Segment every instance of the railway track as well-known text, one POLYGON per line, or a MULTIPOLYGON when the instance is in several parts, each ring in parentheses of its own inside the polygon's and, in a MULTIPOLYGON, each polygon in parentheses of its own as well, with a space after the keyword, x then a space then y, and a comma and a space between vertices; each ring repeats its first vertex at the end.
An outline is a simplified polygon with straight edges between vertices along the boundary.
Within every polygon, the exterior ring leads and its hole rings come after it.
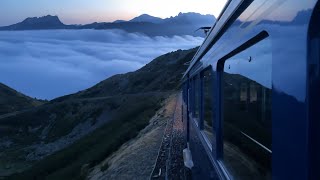
POLYGON ((184 167, 182 150, 186 147, 186 145, 184 140, 182 119, 181 112, 181 107, 182 99, 180 94, 176 101, 175 107, 175 111, 173 117, 167 122, 167 126, 164 133, 161 146, 159 150, 158 156, 152 173, 150 177, 151 180, 158 179, 188 179, 186 172, 186 168, 184 167))

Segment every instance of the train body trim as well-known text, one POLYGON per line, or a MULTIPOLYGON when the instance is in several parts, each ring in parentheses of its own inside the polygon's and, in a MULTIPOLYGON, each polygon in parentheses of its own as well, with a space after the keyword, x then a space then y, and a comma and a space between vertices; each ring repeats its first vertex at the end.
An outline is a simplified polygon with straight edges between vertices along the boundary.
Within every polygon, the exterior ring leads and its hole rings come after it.
POLYGON ((320 179, 320 132, 320 35, 319 12, 320 6, 317 0, 234 0, 229 2, 194 57, 183 77, 182 81, 184 106, 183 111, 186 140, 189 144, 194 164, 192 176, 196 179, 246 179, 320 179))

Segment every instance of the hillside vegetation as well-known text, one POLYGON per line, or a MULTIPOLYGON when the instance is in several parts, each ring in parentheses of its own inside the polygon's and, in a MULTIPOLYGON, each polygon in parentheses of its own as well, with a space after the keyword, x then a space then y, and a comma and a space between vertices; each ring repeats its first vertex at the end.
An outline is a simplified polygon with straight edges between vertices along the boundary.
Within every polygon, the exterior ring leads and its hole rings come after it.
POLYGON ((4 153, 0 154, 0 176, 6 176, 17 173, 6 178, 11 179, 79 179, 85 178, 90 168, 98 164, 119 148, 121 145, 137 135, 139 131, 148 125, 150 119, 161 106, 165 99, 178 90, 181 77, 186 68, 183 64, 191 60, 197 49, 180 50, 160 56, 142 68, 134 72, 113 76, 88 89, 78 93, 58 98, 30 111, 11 117, 0 119, 0 128, 6 129, 0 137, 0 150, 4 153))
POLYGON ((155 59, 137 71, 124 74, 115 75, 109 78, 86 90, 72 95, 64 96, 53 100, 54 102, 77 98, 86 98, 99 97, 112 96, 126 94, 134 94, 139 93, 169 91, 173 91, 178 89, 181 78, 187 67, 184 63, 191 60, 196 52, 196 48, 186 51, 180 50, 163 55, 155 59))
POLYGON ((44 101, 40 101, 29 97, 20 93, 13 89, 1 83, 0 84, 0 115, 13 112, 22 110, 35 107, 40 105, 44 103, 44 101))

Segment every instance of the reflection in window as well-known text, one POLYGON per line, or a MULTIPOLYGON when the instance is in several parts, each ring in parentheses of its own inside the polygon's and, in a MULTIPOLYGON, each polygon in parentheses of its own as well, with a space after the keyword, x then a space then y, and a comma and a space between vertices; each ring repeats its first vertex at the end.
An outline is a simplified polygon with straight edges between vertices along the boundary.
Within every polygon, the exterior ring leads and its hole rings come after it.
POLYGON ((247 101, 247 84, 245 83, 241 83, 240 94, 240 101, 247 101))
POLYGON ((191 103, 189 102, 191 101, 190 94, 191 92, 190 81, 188 81, 187 95, 187 102, 188 102, 187 106, 189 113, 191 109, 190 107, 191 103))
POLYGON ((250 103, 256 102, 257 100, 257 91, 258 87, 256 87, 256 85, 254 83, 250 83, 250 103))
POLYGON ((190 87, 189 88, 189 110, 192 114, 193 112, 193 98, 194 100, 193 96, 194 97, 193 93, 194 89, 193 86, 193 82, 191 79, 189 82, 190 87))
POLYGON ((195 89, 194 94, 195 101, 194 102, 194 118, 197 118, 199 121, 200 117, 199 115, 200 113, 200 80, 197 75, 194 80, 194 85, 195 89))
POLYGON ((212 71, 211 68, 210 68, 203 73, 203 88, 204 108, 204 131, 210 142, 210 143, 214 144, 215 139, 214 134, 215 133, 214 122, 215 113, 216 108, 213 107, 214 95, 213 89, 214 87, 215 77, 213 73, 212 75, 212 71))
POLYGON ((271 158, 272 154, 271 147, 272 142, 271 137, 271 67, 272 62, 269 40, 264 40, 226 61, 223 77, 223 89, 224 93, 223 102, 224 109, 223 120, 223 159, 224 165, 232 177, 236 179, 271 179, 271 158))

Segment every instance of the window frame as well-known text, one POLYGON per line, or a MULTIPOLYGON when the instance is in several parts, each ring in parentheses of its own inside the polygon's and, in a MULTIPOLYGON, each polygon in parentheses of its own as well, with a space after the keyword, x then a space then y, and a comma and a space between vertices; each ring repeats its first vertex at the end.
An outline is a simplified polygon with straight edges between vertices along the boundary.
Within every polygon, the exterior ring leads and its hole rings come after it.
MULTIPOLYGON (((214 112, 214 108, 216 105, 217 104, 215 100, 213 100, 217 97, 215 95, 216 89, 215 91, 217 81, 213 78, 212 78, 216 72, 214 71, 212 66, 210 64, 209 66, 205 68, 199 72, 200 78, 200 92, 201 90, 200 97, 200 124, 199 128, 201 132, 201 134, 205 141, 207 146, 210 148, 211 153, 216 154, 216 152, 214 152, 214 149, 216 149, 216 139, 212 139, 205 134, 204 124, 205 118, 205 102, 204 104, 205 99, 205 95, 204 90, 205 92, 204 84, 205 86, 204 79, 205 72, 210 71, 210 77, 211 83, 209 84, 213 87, 211 87, 211 92, 208 94, 212 97, 211 106, 211 111, 214 112)), ((216 114, 214 114, 212 113, 211 119, 212 125, 210 130, 214 137, 217 137, 216 131, 214 130, 217 122, 216 118, 216 114)))
MULTIPOLYGON (((224 155, 223 144, 223 135, 224 107, 223 103, 224 97, 223 84, 223 80, 224 66, 226 61, 235 56, 248 49, 269 37, 269 35, 267 31, 263 30, 255 36, 236 48, 234 50, 227 54, 217 61, 216 71, 217 73, 217 85, 215 89, 217 90, 217 100, 216 104, 218 109, 217 118, 217 136, 216 149, 217 147, 215 160, 219 166, 220 169, 223 173, 228 179, 232 179, 232 176, 227 168, 225 167, 223 159, 224 155)), ((272 160, 272 156, 271 154, 271 158, 272 160)))

